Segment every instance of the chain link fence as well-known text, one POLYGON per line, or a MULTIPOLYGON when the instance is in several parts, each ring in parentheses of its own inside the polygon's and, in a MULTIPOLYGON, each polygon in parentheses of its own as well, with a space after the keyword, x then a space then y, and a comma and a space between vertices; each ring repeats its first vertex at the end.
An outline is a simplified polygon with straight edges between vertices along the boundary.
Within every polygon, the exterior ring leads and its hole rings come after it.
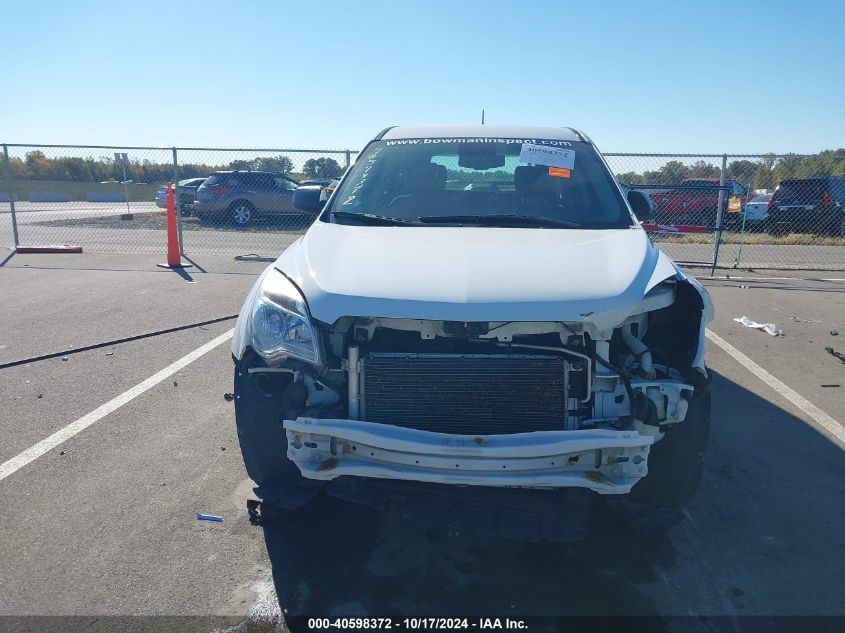
POLYGON ((653 204, 652 239, 676 261, 693 264, 724 267, 845 270, 845 154, 841 150, 812 155, 630 154, 610 153, 605 156, 620 182, 647 195, 653 204))
POLYGON ((178 205, 178 228, 182 254, 278 254, 310 225, 314 217, 294 210, 291 194, 298 184, 310 181, 324 183, 341 175, 350 163, 354 152, 346 150, 257 149, 15 145, 3 145, 3 180, 0 186, 0 238, 13 246, 81 245, 85 251, 140 253, 163 253, 166 246, 166 184, 172 181, 178 205))
MULTIPOLYGON (((166 246, 165 183, 177 183, 179 240, 184 254, 277 255, 309 226, 314 217, 295 211, 290 200, 296 184, 307 181, 325 183, 348 168, 356 152, 343 150, 192 148, 28 145, 4 144, 3 179, 0 188, 0 242, 21 246, 80 245, 87 251, 142 253, 163 253, 166 246)), ((845 270, 845 155, 840 150, 813 155, 750 155, 606 153, 606 159, 620 183, 643 192, 653 202, 654 220, 648 225, 653 240, 678 262, 702 266, 845 270)))

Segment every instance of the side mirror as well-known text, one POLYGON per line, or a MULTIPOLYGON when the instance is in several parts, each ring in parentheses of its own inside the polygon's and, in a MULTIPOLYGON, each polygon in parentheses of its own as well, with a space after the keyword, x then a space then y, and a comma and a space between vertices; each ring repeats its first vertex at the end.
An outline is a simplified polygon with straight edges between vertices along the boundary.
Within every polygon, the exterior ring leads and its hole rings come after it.
POLYGON ((298 210, 310 213, 319 213, 325 204, 325 201, 321 201, 321 197, 322 187, 318 185, 305 185, 297 188, 294 192, 292 198, 293 206, 298 210))
POLYGON ((635 190, 629 190, 627 194, 627 200, 637 218, 641 221, 646 221, 652 219, 654 215, 653 205, 647 196, 642 192, 635 190))

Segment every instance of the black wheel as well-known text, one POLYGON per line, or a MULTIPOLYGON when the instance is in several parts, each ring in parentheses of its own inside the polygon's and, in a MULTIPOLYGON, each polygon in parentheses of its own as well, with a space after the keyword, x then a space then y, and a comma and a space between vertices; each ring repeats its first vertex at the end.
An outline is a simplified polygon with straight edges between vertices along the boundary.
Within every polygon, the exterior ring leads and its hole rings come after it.
POLYGON ((704 467, 704 457, 708 442, 710 427, 711 398, 709 389, 694 395, 690 401, 686 418, 651 447, 648 460, 648 474, 636 484, 632 490, 630 500, 658 507, 680 508, 690 501, 699 487, 704 467))
MULTIPOLYGON (((292 409, 290 393, 281 385, 265 379, 267 374, 249 374, 245 368, 236 366, 234 374, 235 418, 239 443, 247 473, 256 485, 254 492, 263 502, 280 510, 298 510, 314 499, 325 486, 325 482, 308 479, 302 476, 297 466, 287 458, 287 437, 282 425, 282 417, 295 418, 298 414, 292 409)), ((296 397, 296 401, 304 405, 307 392, 296 397)))
POLYGON ((245 226, 249 224, 254 217, 255 210, 252 204, 244 200, 239 200, 232 203, 229 208, 229 216, 232 222, 233 223, 238 226, 245 226))

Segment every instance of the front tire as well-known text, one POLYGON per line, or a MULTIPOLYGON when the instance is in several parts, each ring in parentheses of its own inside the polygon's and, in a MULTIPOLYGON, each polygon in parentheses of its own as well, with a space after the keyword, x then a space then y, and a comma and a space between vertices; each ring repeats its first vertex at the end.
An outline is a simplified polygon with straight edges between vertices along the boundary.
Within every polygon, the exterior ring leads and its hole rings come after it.
POLYGON ((711 398, 709 389, 694 395, 689 402, 689 408, 685 420, 677 424, 675 428, 666 433, 663 439, 651 446, 648 462, 648 474, 635 485, 631 493, 631 500, 653 506, 671 508, 681 508, 690 501, 699 487, 703 472, 705 454, 709 437, 711 418, 711 398))
POLYGON ((267 374, 250 374, 247 368, 254 365, 241 363, 235 366, 234 376, 235 414, 236 429, 246 471, 256 485, 254 492, 264 503, 281 511, 296 511, 311 502, 325 486, 324 482, 305 478, 294 463, 287 458, 287 437, 281 421, 286 417, 292 419, 298 416, 306 396, 297 397, 297 405, 293 405, 285 383, 277 381, 262 381, 267 374))

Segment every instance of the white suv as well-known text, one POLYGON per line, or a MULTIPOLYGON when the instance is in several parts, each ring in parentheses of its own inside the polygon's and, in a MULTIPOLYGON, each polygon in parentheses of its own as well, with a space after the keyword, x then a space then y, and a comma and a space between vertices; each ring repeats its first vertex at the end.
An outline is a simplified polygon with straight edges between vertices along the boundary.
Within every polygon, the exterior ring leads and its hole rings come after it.
POLYGON ((569 128, 476 127, 389 128, 370 141, 324 207, 317 187, 293 199, 300 209, 320 213, 316 222, 263 273, 244 303, 234 338, 236 424, 246 467, 265 503, 290 510, 302 507, 322 491, 359 502, 405 494, 410 503, 429 494, 477 496, 516 487, 526 497, 534 490, 631 495, 641 501, 664 506, 682 506, 698 488, 709 429, 710 396, 704 358, 704 324, 714 316, 708 293, 652 244, 635 215, 652 213, 646 196, 634 190, 624 196, 599 152, 585 135, 569 128))

